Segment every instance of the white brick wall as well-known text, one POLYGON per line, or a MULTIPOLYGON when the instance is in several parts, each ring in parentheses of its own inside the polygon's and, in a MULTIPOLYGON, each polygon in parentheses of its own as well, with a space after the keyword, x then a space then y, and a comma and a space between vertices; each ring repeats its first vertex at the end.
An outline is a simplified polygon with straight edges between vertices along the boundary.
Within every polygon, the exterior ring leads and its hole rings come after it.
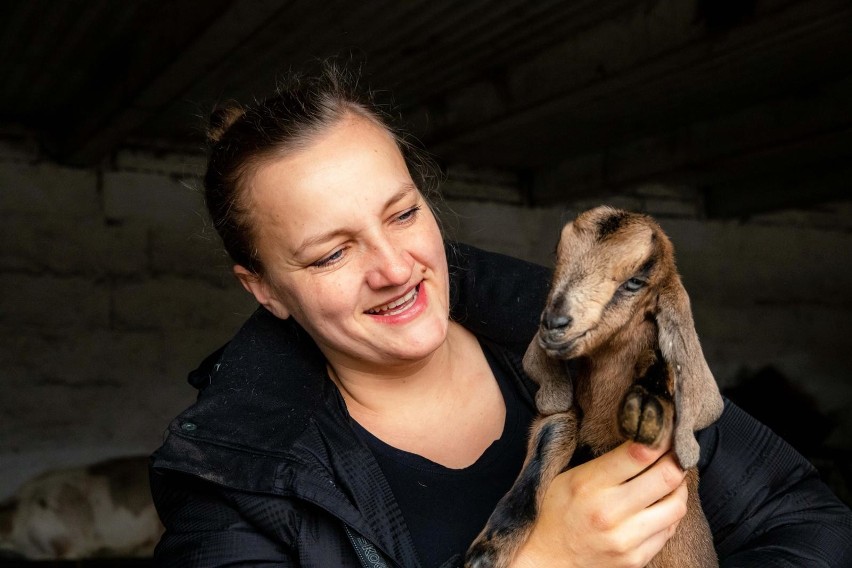
MULTIPOLYGON (((0 379, 5 389, 0 404, 0 499, 36 471, 120 454, 149 452, 157 446, 169 419, 195 398, 184 378, 200 359, 228 339, 255 305, 233 279, 217 237, 210 233, 198 187, 203 161, 198 156, 124 151, 108 166, 82 171, 45 162, 30 146, 0 143, 0 379)), ((852 211, 848 203, 829 204, 807 212, 790 211, 761 216, 748 223, 701 221, 698 194, 688 188, 646 185, 626 195, 574 203, 568 208, 525 208, 507 204, 455 200, 446 204, 455 212, 443 216, 452 236, 485 248, 549 264, 561 224, 574 213, 603 201, 656 214, 674 239, 683 276, 693 298, 696 320, 712 368, 722 384, 727 384, 745 367, 754 370, 771 363, 816 397, 823 408, 842 417, 833 443, 849 448, 852 437, 852 359, 849 299, 852 211)))
POLYGON ((43 160, 31 148, 0 143, 0 346, 0 380, 4 387, 0 407, 0 497, 11 493, 20 482, 38 471, 124 454, 149 453, 157 446, 170 419, 194 399, 195 392, 185 383, 185 375, 208 353, 225 342, 254 308, 254 303, 233 280, 219 244, 206 230, 197 178, 186 174, 199 163, 197 156, 160 157, 131 152, 116 157, 116 166, 85 170, 67 169, 43 160))

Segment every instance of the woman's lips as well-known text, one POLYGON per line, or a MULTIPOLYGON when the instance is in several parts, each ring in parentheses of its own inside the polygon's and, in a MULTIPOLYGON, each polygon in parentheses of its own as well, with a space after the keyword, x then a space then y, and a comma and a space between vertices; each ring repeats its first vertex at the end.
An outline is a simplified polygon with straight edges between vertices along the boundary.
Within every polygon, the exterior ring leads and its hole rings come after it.
POLYGON ((403 312, 416 303, 419 293, 420 283, 405 294, 399 298, 387 304, 381 305, 370 309, 365 312, 371 315, 386 316, 396 315, 403 312))

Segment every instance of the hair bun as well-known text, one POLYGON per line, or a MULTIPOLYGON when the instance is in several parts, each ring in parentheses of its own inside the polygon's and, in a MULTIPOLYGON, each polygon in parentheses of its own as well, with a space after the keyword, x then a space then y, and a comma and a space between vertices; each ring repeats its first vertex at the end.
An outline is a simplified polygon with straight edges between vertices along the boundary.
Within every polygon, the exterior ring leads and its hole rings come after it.
POLYGON ((207 138, 210 143, 218 143, 234 123, 245 114, 245 109, 238 104, 233 102, 214 108, 209 118, 209 124, 207 132, 207 138))

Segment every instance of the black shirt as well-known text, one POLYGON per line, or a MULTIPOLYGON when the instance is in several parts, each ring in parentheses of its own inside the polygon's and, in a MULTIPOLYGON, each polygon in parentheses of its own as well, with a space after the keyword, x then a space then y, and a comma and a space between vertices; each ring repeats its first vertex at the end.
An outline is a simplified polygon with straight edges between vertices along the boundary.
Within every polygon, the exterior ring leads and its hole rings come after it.
POLYGON ((418 455, 400 450, 385 443, 356 423, 356 430, 372 451, 389 483, 415 544, 422 568, 438 568, 455 555, 464 553, 483 527, 498 501, 510 488, 520 471, 524 458, 529 427, 535 413, 534 409, 523 399, 511 374, 512 370, 503 368, 496 357, 483 345, 487 360, 500 387, 506 407, 506 415, 502 436, 492 443, 471 466, 460 469, 448 468, 418 455))

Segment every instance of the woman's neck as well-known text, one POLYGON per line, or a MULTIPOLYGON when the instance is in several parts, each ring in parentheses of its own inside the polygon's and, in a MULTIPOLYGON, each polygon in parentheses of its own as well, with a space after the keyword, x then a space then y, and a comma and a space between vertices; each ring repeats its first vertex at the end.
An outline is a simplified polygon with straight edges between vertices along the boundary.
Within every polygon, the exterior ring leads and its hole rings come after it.
POLYGON ((492 442, 500 437, 505 419, 505 407, 501 392, 475 336, 460 326, 451 322, 446 341, 428 359, 415 366, 396 368, 393 373, 385 369, 378 375, 338 367, 330 369, 330 374, 341 393, 351 416, 368 431, 391 446, 420 455, 448 467, 459 468, 472 464, 492 442))
POLYGON ((425 359, 372 369, 344 364, 329 364, 329 374, 341 393, 352 415, 370 415, 405 412, 408 406, 418 407, 440 398, 441 394, 450 391, 459 366, 459 357, 464 351, 464 346, 469 340, 469 333, 459 325, 451 322, 444 342, 425 359))

